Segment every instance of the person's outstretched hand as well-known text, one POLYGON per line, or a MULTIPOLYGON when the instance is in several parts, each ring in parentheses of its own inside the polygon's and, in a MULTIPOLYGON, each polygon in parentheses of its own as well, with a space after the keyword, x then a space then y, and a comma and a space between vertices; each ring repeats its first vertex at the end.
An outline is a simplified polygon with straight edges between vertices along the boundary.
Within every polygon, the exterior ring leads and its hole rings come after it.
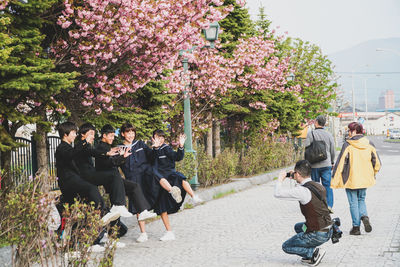
POLYGON ((179 137, 178 144, 179 142, 179 147, 182 147, 180 148, 184 147, 185 142, 186 138, 186 135, 184 134, 180 134, 179 137))
POLYGON ((152 147, 157 148, 161 146, 161 144, 160 139, 156 136, 157 137, 153 137, 151 138, 152 142, 152 147))

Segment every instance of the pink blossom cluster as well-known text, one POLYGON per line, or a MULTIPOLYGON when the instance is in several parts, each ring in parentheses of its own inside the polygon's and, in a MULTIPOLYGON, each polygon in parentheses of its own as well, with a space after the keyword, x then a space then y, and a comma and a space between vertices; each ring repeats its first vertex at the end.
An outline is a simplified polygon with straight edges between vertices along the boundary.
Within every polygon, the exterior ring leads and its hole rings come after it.
POLYGON ((264 103, 260 101, 257 101, 253 103, 249 103, 249 106, 255 109, 261 109, 265 110, 267 109, 267 105, 264 103))
POLYGON ((194 99, 210 101, 208 100, 220 100, 220 97, 226 93, 229 88, 233 88, 232 80, 235 76, 234 69, 230 67, 230 60, 226 59, 222 56, 218 54, 216 49, 200 48, 194 50, 192 54, 187 54, 188 60, 190 65, 194 66, 193 69, 189 70, 184 74, 180 60, 177 62, 176 69, 168 79, 171 81, 166 85, 170 89, 169 93, 178 93, 185 90, 185 85, 191 84, 189 92, 190 96, 194 99))
POLYGON ((0 10, 1 10, 5 9, 9 1, 10 0, 0 0, 0 10))
POLYGON ((251 88, 250 94, 260 90, 272 90, 282 92, 289 90, 286 86, 287 82, 286 78, 289 71, 289 57, 279 59, 275 54, 277 50, 272 40, 265 40, 263 36, 258 36, 239 40, 239 44, 234 52, 234 61, 232 67, 234 67, 238 76, 237 79, 244 87, 251 88), (252 72, 243 73, 246 68, 250 68, 252 72))
MULTIPOLYGON (((169 78, 168 88, 170 93, 178 93, 184 91, 186 85, 190 84, 189 92, 196 107, 201 107, 205 114, 201 115, 196 115, 197 119, 193 121, 193 124, 200 123, 204 123, 207 117, 206 114, 226 94, 233 89, 240 90, 244 90, 244 94, 255 94, 261 91, 291 92, 297 96, 301 89, 299 85, 291 86, 287 86, 287 77, 291 71, 289 68, 289 57, 279 59, 276 55, 278 52, 273 41, 264 39, 262 36, 239 39, 239 43, 233 53, 231 58, 225 58, 217 53, 216 49, 203 49, 197 48, 190 54, 185 55, 188 59, 190 68, 184 77, 183 72, 182 65, 178 59, 175 64, 175 70, 169 78), (203 107, 208 104, 208 108, 203 107)), ((261 101, 256 101, 248 104, 251 108, 258 109, 267 110, 267 105, 261 101)))
POLYGON ((58 20, 58 24, 66 33, 53 45, 52 50, 58 60, 57 64, 68 64, 81 73, 79 89, 83 91, 84 98, 83 105, 88 106, 95 105, 97 114, 104 108, 111 110, 112 100, 128 92, 134 92, 152 79, 154 79, 173 63, 177 58, 180 49, 187 49, 201 42, 201 29, 208 27, 211 22, 218 21, 223 18, 232 10, 232 6, 222 8, 223 1, 217 0, 150 0, 146 1, 136 0, 64 0, 65 8, 58 20))

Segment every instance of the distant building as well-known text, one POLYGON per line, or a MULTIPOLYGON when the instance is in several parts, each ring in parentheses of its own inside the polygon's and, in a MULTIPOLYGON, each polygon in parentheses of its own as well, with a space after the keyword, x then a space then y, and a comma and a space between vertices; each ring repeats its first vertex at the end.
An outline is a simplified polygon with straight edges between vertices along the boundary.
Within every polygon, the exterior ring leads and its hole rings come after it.
MULTIPOLYGON (((400 128, 400 113, 388 112, 357 112, 356 117, 358 122, 362 123, 364 128, 369 135, 379 135, 386 134, 387 130, 400 128)), ((338 125, 340 125, 339 130, 341 130, 341 135, 345 132, 349 123, 353 121, 353 113, 339 113, 338 119, 338 125)))
POLYGON ((395 96, 393 90, 387 90, 380 96, 379 101, 379 109, 391 109, 395 108, 395 96))

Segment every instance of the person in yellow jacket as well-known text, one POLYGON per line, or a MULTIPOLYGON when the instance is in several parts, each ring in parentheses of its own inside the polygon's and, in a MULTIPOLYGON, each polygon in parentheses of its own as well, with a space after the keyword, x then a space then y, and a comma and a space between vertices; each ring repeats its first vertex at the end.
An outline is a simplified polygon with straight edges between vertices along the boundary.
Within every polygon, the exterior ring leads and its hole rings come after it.
POLYGON ((371 232, 372 228, 369 219, 365 202, 366 192, 366 188, 373 186, 376 182, 375 176, 381 167, 381 162, 374 146, 367 138, 363 136, 363 126, 359 123, 353 122, 348 125, 348 131, 349 137, 342 147, 340 154, 337 159, 332 174, 333 178, 331 182, 331 188, 345 188, 349 204, 353 227, 350 232, 351 235, 360 235, 360 224, 362 220, 366 232, 371 232))

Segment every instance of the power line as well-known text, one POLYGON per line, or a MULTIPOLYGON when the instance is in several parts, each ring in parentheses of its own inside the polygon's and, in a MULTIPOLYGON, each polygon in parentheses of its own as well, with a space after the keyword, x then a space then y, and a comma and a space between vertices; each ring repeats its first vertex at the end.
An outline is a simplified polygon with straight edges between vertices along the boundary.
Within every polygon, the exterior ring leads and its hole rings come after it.
POLYGON ((370 75, 387 74, 400 74, 400 72, 336 72, 334 73, 343 74, 350 74, 357 75, 355 74, 360 75, 370 75))

